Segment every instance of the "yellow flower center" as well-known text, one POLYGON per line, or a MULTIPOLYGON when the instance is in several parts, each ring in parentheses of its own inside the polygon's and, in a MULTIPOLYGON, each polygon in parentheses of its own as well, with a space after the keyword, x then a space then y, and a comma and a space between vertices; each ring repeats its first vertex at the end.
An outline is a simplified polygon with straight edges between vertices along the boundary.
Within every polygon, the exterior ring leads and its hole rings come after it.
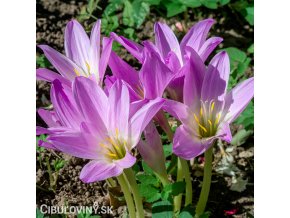
POLYGON ((209 101, 203 102, 201 100, 201 104, 200 108, 199 113, 195 113, 193 114, 194 118, 193 124, 199 138, 205 138, 210 137, 215 135, 217 131, 221 116, 221 113, 216 111, 215 108, 215 102, 213 101, 207 102, 209 101))
POLYGON ((104 148, 104 152, 106 157, 109 159, 114 160, 118 160, 123 158, 126 154, 126 149, 125 149, 127 142, 119 136, 119 132, 117 128, 116 129, 115 135, 108 137, 107 137, 103 143, 99 143, 100 146, 104 148))

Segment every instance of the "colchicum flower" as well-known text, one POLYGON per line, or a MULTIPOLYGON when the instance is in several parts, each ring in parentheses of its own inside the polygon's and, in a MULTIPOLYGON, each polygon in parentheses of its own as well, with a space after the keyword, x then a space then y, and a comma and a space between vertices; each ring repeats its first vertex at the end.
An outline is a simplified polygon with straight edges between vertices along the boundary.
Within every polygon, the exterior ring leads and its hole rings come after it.
POLYGON ((180 120, 183 124, 178 127, 174 136, 173 145, 173 152, 177 155, 185 159, 190 159, 201 154, 211 147, 214 141, 219 138, 228 142, 232 140, 229 124, 234 121, 245 108, 253 97, 254 93, 254 79, 250 78, 242 82, 229 92, 227 92, 227 87, 230 71, 229 57, 224 51, 217 54, 211 61, 208 67, 206 68, 203 61, 193 49, 187 48, 190 53, 190 61, 187 62, 186 67, 187 72, 185 75, 183 94, 184 104, 170 100, 165 103, 164 109, 180 120))
POLYGON ((129 168, 135 163, 136 159, 130 152, 138 143, 142 132, 147 125, 163 105, 164 99, 159 98, 150 101, 146 100, 130 103, 129 94, 128 89, 125 84, 118 80, 114 83, 110 90, 108 97, 105 93, 95 82, 85 77, 80 76, 75 79, 72 84, 72 90, 63 87, 61 82, 55 79, 52 83, 51 94, 51 98, 54 108, 53 112, 41 110, 39 114, 49 126, 47 129, 42 128, 38 128, 38 134, 48 134, 46 141, 41 143, 42 146, 55 149, 74 156, 92 160, 81 170, 80 179, 85 183, 104 180, 110 177, 118 176, 122 173, 124 168, 129 168))
MULTIPOLYGON (((112 40, 103 36, 102 45, 102 53, 101 55, 100 34, 101 20, 97 21, 92 30, 90 39, 81 25, 75 20, 71 20, 66 27, 64 37, 64 44, 66 56, 60 53, 47 45, 39 45, 47 58, 64 79, 61 80, 67 80, 72 81, 75 77, 80 76, 88 77, 96 81, 101 86, 112 47, 112 40)), ((59 75, 52 71, 44 68, 39 68, 37 71, 37 79, 51 82, 55 79, 59 79, 59 75)))
POLYGON ((211 27, 214 23, 214 19, 206 19, 195 24, 183 38, 180 44, 177 39, 170 27, 163 23, 157 22, 154 27, 155 37, 155 44, 149 41, 143 42, 144 47, 136 43, 121 36, 117 36, 114 32, 110 35, 121 44, 135 57, 143 64, 146 60, 146 54, 143 49, 146 48, 150 51, 156 53, 156 58, 158 58, 165 64, 169 67, 172 72, 176 75, 174 79, 170 82, 167 90, 172 98, 179 101, 182 101, 182 94, 184 75, 180 70, 185 64, 187 59, 188 53, 185 47, 190 47, 196 51, 200 56, 203 61, 205 61, 212 51, 222 42, 222 38, 218 37, 212 37, 206 40, 207 35, 211 27))

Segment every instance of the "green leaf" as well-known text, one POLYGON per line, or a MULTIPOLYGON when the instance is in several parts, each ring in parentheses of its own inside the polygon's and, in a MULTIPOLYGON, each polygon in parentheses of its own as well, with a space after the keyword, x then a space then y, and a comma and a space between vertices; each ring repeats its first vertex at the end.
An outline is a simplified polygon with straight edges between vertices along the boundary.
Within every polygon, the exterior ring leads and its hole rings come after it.
POLYGON ((126 25, 132 27, 134 25, 133 10, 132 4, 127 0, 124 3, 123 17, 123 21, 124 25, 126 25))
POLYGON ((189 7, 193 8, 201 6, 201 4, 200 0, 179 0, 179 2, 180 2, 186 6, 189 7))
POLYGON ((249 23, 250 25, 254 25, 254 6, 249 7, 245 8, 246 13, 245 18, 249 23))
POLYGON ((152 218, 170 218, 174 217, 173 211, 173 207, 171 203, 168 201, 159 201, 161 202, 157 202, 152 205, 152 218))
POLYGON ((148 3, 150 5, 159 5, 161 0, 145 0, 144 2, 148 3))
POLYGON ((239 146, 245 143, 247 139, 253 132, 254 131, 248 130, 248 131, 244 129, 242 129, 238 131, 233 137, 231 143, 232 145, 239 146))
POLYGON ((142 160, 142 165, 144 172, 150 175, 154 175, 154 173, 152 169, 143 161, 142 160))
POLYGON ((247 57, 246 53, 237 48, 233 47, 228 47, 230 48, 221 49, 227 52, 229 56, 231 63, 232 65, 233 63, 234 62, 244 62, 247 57))
POLYGON ((117 16, 108 16, 103 18, 102 19, 102 28, 101 28, 103 32, 105 32, 106 35, 108 35, 116 29, 118 28, 119 24, 119 20, 117 16))
POLYGON ((136 1, 136 0, 132 3, 133 11, 133 18, 135 22, 135 25, 137 28, 141 26, 141 25, 144 21, 147 16, 148 14, 149 16, 150 9, 149 4, 145 2, 141 1, 136 1))
POLYGON ((203 5, 208 8, 213 9, 217 9, 218 7, 218 5, 217 0, 200 0, 203 5))
POLYGON ((254 127, 254 106, 253 101, 251 101, 244 111, 241 114, 236 120, 235 123, 240 124, 242 124, 246 130, 252 130, 254 127))
POLYGON ((172 155, 172 143, 171 143, 167 145, 163 145, 163 147, 165 158, 172 155))
POLYGON ((36 57, 36 62, 37 66, 42 68, 46 68, 50 66, 51 66, 51 65, 47 58, 42 54, 36 57))
POLYGON ((171 2, 170 0, 170 2, 166 2, 165 5, 165 6, 167 10, 167 17, 172 17, 183 12, 187 9, 185 5, 179 2, 175 1, 171 2))
POLYGON ((123 0, 111 0, 110 3, 111 4, 108 4, 104 11, 104 15, 107 16, 108 16, 116 12, 116 11, 121 9, 123 5, 123 0))
POLYGON ((167 200, 172 201, 174 195, 175 196, 176 196, 183 193, 185 189, 185 182, 174 182, 176 183, 166 185, 163 189, 161 195, 161 196, 163 200, 167 200))
POLYGON ((36 209, 36 218, 44 218, 44 214, 42 214, 40 210, 37 208, 36 209))
POLYGON ((160 199, 161 198, 161 194, 160 194, 158 189, 157 188, 150 185, 139 184, 138 186, 140 191, 141 196, 143 196, 146 200, 147 202, 151 203, 160 199))
POLYGON ((195 215, 195 209, 190 205, 189 205, 185 207, 178 216, 178 218, 193 218, 195 215))
POLYGON ((157 186, 159 183, 158 179, 152 175, 149 175, 144 173, 140 173, 136 175, 136 177, 140 182, 141 183, 143 184, 141 185, 150 185, 157 186))
POLYGON ((254 53, 254 43, 252 44, 251 45, 247 50, 247 52, 251 54, 254 53))
POLYGON ((223 5, 225 5, 229 3, 231 1, 229 0, 220 0, 220 4, 223 5))

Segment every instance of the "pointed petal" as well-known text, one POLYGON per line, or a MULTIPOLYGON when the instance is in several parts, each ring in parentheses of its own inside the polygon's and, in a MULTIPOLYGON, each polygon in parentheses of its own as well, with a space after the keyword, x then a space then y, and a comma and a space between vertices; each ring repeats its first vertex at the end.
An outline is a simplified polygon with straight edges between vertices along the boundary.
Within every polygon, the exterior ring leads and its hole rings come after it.
POLYGON ((253 77, 244 81, 239 84, 226 95, 225 102, 224 113, 226 113, 227 114, 225 118, 226 121, 230 123, 234 121, 242 112, 246 107, 253 97, 254 95, 254 79, 253 77))
POLYGON ((45 55, 50 62, 56 69, 61 75, 69 80, 73 80, 76 76, 75 70, 76 71, 82 74, 82 69, 79 67, 69 59, 57 51, 50 47, 46 45, 39 45, 38 47, 42 49, 45 55))
POLYGON ((182 122, 185 123, 188 121, 188 118, 192 112, 191 112, 190 108, 186 105, 182 103, 172 100, 166 99, 166 100, 161 108, 182 122))
POLYGON ((64 126, 75 129, 79 129, 79 124, 81 123, 82 117, 77 108, 73 98, 72 94, 69 89, 64 89, 62 85, 58 80, 54 80, 51 87, 51 93, 50 91, 51 100, 58 118, 64 126))
POLYGON ((80 23, 75 20, 71 20, 67 25, 65 31, 65 37, 64 35, 65 41, 64 45, 65 47, 65 51, 68 58, 72 60, 79 66, 88 74, 87 64, 89 64, 90 58, 89 60, 90 42, 88 36, 80 23))
POLYGON ((93 160, 84 166, 80 174, 80 179, 85 183, 89 183, 93 182, 100 181, 113 177, 118 176, 123 172, 123 169, 117 166, 113 163, 111 163, 105 160, 93 160))
POLYGON ((187 160, 191 160, 190 159, 198 156, 204 152, 211 146, 214 139, 205 140, 201 140, 193 136, 193 132, 192 134, 184 125, 180 125, 182 126, 178 127, 175 133, 173 141, 173 153, 180 157, 181 157, 187 160))
POLYGON ((212 52, 223 40, 223 38, 217 37, 214 37, 210 38, 204 42, 204 43, 199 50, 198 53, 203 61, 204 62, 206 61, 208 57, 212 52))
POLYGON ((71 86, 71 82, 67 79, 57 73, 54 72, 48 69, 44 68, 38 68, 36 71, 36 76, 37 80, 47 81, 48 82, 52 82, 56 79, 60 81, 63 84, 67 85, 69 87, 71 86))
POLYGON ((169 52, 171 51, 175 52, 175 53, 180 61, 181 62, 182 62, 182 58, 180 48, 179 43, 175 35, 171 29, 170 28, 170 27, 163 23, 158 22, 154 24, 155 39, 155 43, 158 49, 164 58, 166 58, 167 57, 169 52))
POLYGON ((104 37, 102 41, 102 52, 99 64, 99 75, 100 83, 98 84, 102 84, 103 79, 106 71, 107 66, 110 56, 112 48, 113 39, 111 38, 104 37))
POLYGON ((118 36, 116 33, 112 32, 110 36, 116 41, 125 47, 129 53, 130 52, 141 64, 143 61, 143 56, 142 54, 143 50, 143 46, 139 45, 139 44, 132 41, 122 36, 118 36))
POLYGON ((156 172, 162 175, 166 175, 165 159, 164 155, 163 150, 161 139, 157 130, 153 122, 152 122, 147 125, 147 126, 144 131, 146 142, 142 141, 139 141, 137 148, 145 162, 150 167, 156 172))
POLYGON ((195 24, 184 37, 181 42, 180 45, 181 49, 184 55, 185 49, 185 47, 188 46, 192 48, 197 52, 199 51, 206 39, 208 33, 211 27, 214 23, 215 21, 212 19, 205 19, 195 24))
POLYGON ((211 61, 208 67, 203 83, 201 96, 203 101, 209 100, 217 100, 223 103, 225 95, 230 72, 230 65, 229 58, 226 52, 222 51, 223 52, 220 52, 216 55, 214 57, 211 61))
POLYGON ((55 127, 60 126, 60 123, 58 118, 55 112, 53 111, 46 110, 42 109, 40 109, 39 108, 38 113, 40 116, 45 122, 49 127, 55 127))
POLYGON ((99 78, 99 71, 100 53, 100 37, 101 21, 99 18, 94 25, 91 32, 90 39, 90 61, 92 73, 98 76, 99 78))
POLYGON ((93 141, 95 140, 88 140, 92 138, 88 137, 88 134, 86 134, 79 132, 64 132, 62 133, 49 135, 47 138, 48 142, 53 144, 55 148, 65 153, 76 157, 88 159, 94 159, 98 158, 101 149, 96 146, 96 142, 93 141))
POLYGON ((130 101, 128 89, 125 84, 124 84, 119 80, 117 80, 111 88, 109 94, 109 100, 108 119, 107 123, 108 127, 108 130, 112 132, 112 134, 115 134, 116 130, 126 139, 128 135, 128 129, 129 111, 129 107, 130 101))
POLYGON ((221 126, 216 135, 223 140, 229 143, 232 141, 232 136, 229 124, 228 122, 223 122, 225 123, 220 124, 221 126))
POLYGON ((115 164, 121 168, 128 168, 132 167, 135 163, 136 162, 136 158, 131 154, 127 151, 125 157, 119 160, 114 161, 115 164))
POLYGON ((167 91, 171 99, 176 101, 183 102, 183 96, 184 80, 184 76, 180 77, 179 77, 172 79, 172 80, 167 87, 167 91))
POLYGON ((164 102, 164 99, 160 98, 155 98, 157 99, 151 100, 140 109, 133 115, 132 116, 129 122, 130 122, 130 136, 131 141, 130 146, 135 147, 136 146, 140 138, 142 132, 148 124, 156 114, 161 108, 164 102))
POLYGON ((120 58, 116 53, 112 51, 111 54, 109 61, 109 67, 111 68, 113 75, 117 78, 126 81, 130 86, 138 88, 136 87, 141 85, 140 84, 138 73, 136 70, 120 58))
POLYGON ((183 100, 186 105, 190 107, 193 111, 198 107, 199 107, 200 103, 199 98, 200 100, 201 96, 202 85, 206 71, 206 68, 203 62, 200 57, 192 48, 188 47, 187 46, 189 53, 190 51, 190 58, 187 62, 183 69, 186 73, 185 74, 184 82, 183 95, 183 100))
POLYGON ((83 115, 87 122, 95 126, 100 131, 106 132, 106 124, 108 117, 108 98, 102 89, 93 81, 85 77, 77 77, 73 83, 73 91, 75 100, 79 110, 83 115))
POLYGON ((144 88, 145 94, 145 98, 151 99, 155 99, 157 97, 162 97, 163 93, 165 89, 169 83, 174 77, 175 73, 170 70, 158 57, 156 53, 150 52, 146 52, 145 59, 145 60, 142 67, 140 71, 140 80, 142 83, 144 88))

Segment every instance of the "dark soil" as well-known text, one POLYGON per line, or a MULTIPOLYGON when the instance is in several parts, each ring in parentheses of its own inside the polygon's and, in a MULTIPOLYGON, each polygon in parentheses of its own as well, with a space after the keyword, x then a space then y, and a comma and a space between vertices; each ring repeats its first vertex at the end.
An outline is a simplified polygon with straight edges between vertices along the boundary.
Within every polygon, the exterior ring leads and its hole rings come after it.
MULTIPOLYGON (((61 153, 46 150, 37 152, 37 164, 36 173, 37 191, 36 202, 38 207, 42 204, 64 206, 62 205, 83 206, 92 206, 96 201, 101 205, 108 205, 113 204, 115 208, 113 216, 105 215, 101 217, 120 217, 124 212, 124 203, 120 199, 116 200, 116 196, 121 196, 120 190, 116 190, 108 189, 107 184, 103 182, 88 184, 82 183, 79 178, 79 174, 86 161, 81 159, 68 156, 61 153), (64 166, 59 172, 55 190, 50 190, 48 170, 45 159, 48 158, 50 164, 59 157, 67 161, 64 166)), ((240 176, 244 179, 248 179, 248 184, 243 192, 231 191, 229 188, 232 182, 232 177, 215 173, 213 175, 211 190, 207 207, 207 210, 211 212, 211 217, 234 217, 238 218, 253 217, 254 194, 254 171, 253 136, 244 145, 239 147, 235 147, 230 153, 234 158, 234 162, 240 170, 240 176), (228 215, 227 211, 235 211, 234 215, 228 215)), ((232 12, 232 17, 224 16, 224 13, 231 14, 230 8, 225 9, 229 11, 215 10, 203 9, 198 14, 191 11, 177 18, 166 19, 166 23, 170 25, 180 39, 190 27, 197 21, 209 17, 214 18, 217 22, 213 27, 210 34, 223 37, 224 41, 220 47, 225 47, 234 46, 240 48, 248 48, 253 40, 253 28, 248 25, 232 12), (180 31, 176 26, 177 21, 182 24, 184 30, 180 31)), ((81 7, 88 2, 84 0, 79 1, 59 0, 38 0, 37 5, 36 34, 37 44, 47 44, 60 51, 63 52, 63 34, 66 23, 79 14, 81 7)), ((160 13, 153 10, 151 12, 150 19, 145 22, 136 33, 140 41, 147 39, 153 40, 153 25, 155 21, 165 21, 165 19, 160 17, 160 13)), ((49 93, 49 84, 37 81, 37 108, 50 106, 49 93)), ((194 202, 196 202, 199 195, 202 176, 203 163, 201 161, 192 168, 193 177, 194 202)), ((121 50, 120 55, 134 66, 138 66, 137 62, 124 50, 121 50)), ((221 159, 221 152, 217 148, 215 151, 215 164, 221 159)), ((37 115, 37 125, 45 126, 42 120, 37 115)), ((37 49, 37 55, 42 53, 37 49)), ((251 68, 249 74, 253 73, 251 68)), ((104 0, 101 5, 105 5, 104 0)), ((85 27, 89 24, 85 22, 85 27)))

